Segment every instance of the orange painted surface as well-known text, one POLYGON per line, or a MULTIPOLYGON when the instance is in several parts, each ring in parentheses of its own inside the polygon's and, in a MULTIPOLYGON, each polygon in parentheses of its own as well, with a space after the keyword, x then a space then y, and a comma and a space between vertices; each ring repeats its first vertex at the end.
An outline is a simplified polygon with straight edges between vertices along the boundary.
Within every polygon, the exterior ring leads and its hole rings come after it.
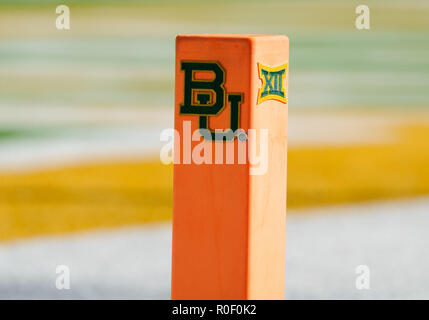
MULTIPOLYGON (((287 104, 271 99, 257 104, 258 92, 262 85, 258 71, 258 64, 274 67, 289 63, 289 43, 287 37, 280 36, 212 35, 184 35, 176 38, 175 129, 180 133, 181 139, 175 141, 175 155, 180 154, 180 163, 174 164, 173 229, 172 281, 172 299, 282 299, 284 294, 286 205, 287 111, 287 104), (268 129, 268 153, 267 172, 262 175, 249 175, 253 164, 237 162, 238 144, 249 142, 229 141, 193 141, 188 145, 184 138, 186 127, 183 121, 190 121, 192 132, 200 127, 199 114, 181 114, 185 96, 185 71, 180 67, 182 62, 217 62, 224 71, 225 106, 218 114, 207 117, 210 129, 225 129, 231 126, 231 104, 227 99, 227 94, 242 93, 243 99, 239 109, 239 125, 247 134, 249 129, 268 129), (199 146, 212 145, 212 163, 195 164, 192 158, 188 165, 186 151, 199 146), (215 149, 222 148, 225 160, 226 147, 234 145, 235 164, 215 164, 215 149)), ((194 81, 213 81, 215 74, 211 72, 195 72, 194 81)), ((195 97, 200 93, 208 94, 204 89, 193 92, 191 101, 198 104, 195 97)), ((215 93, 209 93, 209 104, 214 103, 215 93)), ((287 95, 287 85, 288 73, 286 73, 283 84, 287 95)))

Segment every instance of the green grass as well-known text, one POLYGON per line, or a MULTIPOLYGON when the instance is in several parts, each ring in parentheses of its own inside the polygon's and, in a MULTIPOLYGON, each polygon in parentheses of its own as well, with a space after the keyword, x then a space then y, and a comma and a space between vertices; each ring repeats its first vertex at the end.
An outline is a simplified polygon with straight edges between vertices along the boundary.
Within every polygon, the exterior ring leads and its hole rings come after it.
POLYGON ((0 128, 0 142, 5 141, 10 141, 22 139, 32 139, 30 140, 39 139, 44 139, 48 137, 52 137, 56 133, 60 132, 64 130, 63 128, 37 128, 35 127, 31 128, 11 127, 9 128, 0 128))
POLYGON ((15 129, 0 129, 0 141, 3 140, 7 140, 13 138, 21 137, 27 135, 23 131, 15 129))

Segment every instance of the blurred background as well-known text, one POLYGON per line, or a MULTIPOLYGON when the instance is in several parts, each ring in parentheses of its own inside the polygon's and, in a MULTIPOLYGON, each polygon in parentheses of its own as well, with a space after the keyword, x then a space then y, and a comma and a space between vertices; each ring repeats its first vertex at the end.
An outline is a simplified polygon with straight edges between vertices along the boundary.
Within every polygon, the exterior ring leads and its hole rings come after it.
POLYGON ((0 298, 85 298, 115 298, 170 299, 170 275, 172 192, 172 168, 159 162, 160 131, 173 126, 174 51, 175 35, 183 33, 219 33, 286 34, 290 41, 288 192, 288 215, 286 279, 286 299, 429 298, 429 257, 427 253, 429 216, 429 3, 424 0, 394 1, 315 0, 119 1, 66 1, 0 0, 0 298), (70 30, 56 30, 56 7, 62 3, 70 7, 70 30), (371 273, 371 290, 357 290, 355 284, 358 265, 367 265, 371 273), (71 290, 56 290, 57 265, 66 265, 70 267, 71 290), (370 30, 357 30, 355 9, 362 3, 370 8, 370 30))

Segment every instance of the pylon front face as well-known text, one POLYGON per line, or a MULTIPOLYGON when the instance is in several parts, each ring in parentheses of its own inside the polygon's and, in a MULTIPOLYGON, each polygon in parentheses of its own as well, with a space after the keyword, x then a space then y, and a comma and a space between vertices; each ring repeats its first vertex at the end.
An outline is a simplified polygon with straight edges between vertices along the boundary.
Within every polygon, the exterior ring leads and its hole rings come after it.
POLYGON ((172 285, 172 299, 282 299, 284 294, 285 248, 287 122, 288 38, 279 36, 206 35, 177 36, 176 46, 175 127, 179 136, 175 136, 172 285))

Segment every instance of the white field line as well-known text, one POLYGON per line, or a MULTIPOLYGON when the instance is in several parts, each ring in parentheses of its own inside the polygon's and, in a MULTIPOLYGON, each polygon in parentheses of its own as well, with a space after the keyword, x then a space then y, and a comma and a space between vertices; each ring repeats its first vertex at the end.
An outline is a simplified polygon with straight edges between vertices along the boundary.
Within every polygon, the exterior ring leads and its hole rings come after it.
MULTIPOLYGON (((20 127, 37 126, 42 127, 65 126, 64 132, 59 131, 56 136, 19 138, 0 141, 0 171, 12 171, 31 170, 48 167, 104 160, 137 158, 149 156, 158 156, 161 148, 165 143, 159 139, 162 130, 173 126, 173 117, 172 110, 163 109, 158 111, 140 110, 134 108, 119 110, 114 108, 98 109, 76 109, 66 107, 62 108, 43 108, 35 112, 12 111, 4 112, 5 116, 0 121, 3 127, 20 127), (78 126, 83 126, 88 129, 83 129, 78 126)), ((317 112, 291 113, 289 120, 289 148, 306 146, 321 147, 332 145, 370 144, 389 143, 395 139, 390 126, 404 122, 398 117, 386 117, 365 115, 361 116, 317 112)))
POLYGON ((95 163, 108 160, 123 159, 138 159, 150 156, 157 158, 162 145, 159 139, 160 129, 154 128, 149 128, 143 129, 136 127, 132 128, 96 129, 89 133, 87 131, 81 132, 77 130, 70 135, 62 135, 58 137, 53 137, 34 139, 13 139, 0 143, 0 171, 5 172, 18 172, 36 170, 80 163, 95 163))

